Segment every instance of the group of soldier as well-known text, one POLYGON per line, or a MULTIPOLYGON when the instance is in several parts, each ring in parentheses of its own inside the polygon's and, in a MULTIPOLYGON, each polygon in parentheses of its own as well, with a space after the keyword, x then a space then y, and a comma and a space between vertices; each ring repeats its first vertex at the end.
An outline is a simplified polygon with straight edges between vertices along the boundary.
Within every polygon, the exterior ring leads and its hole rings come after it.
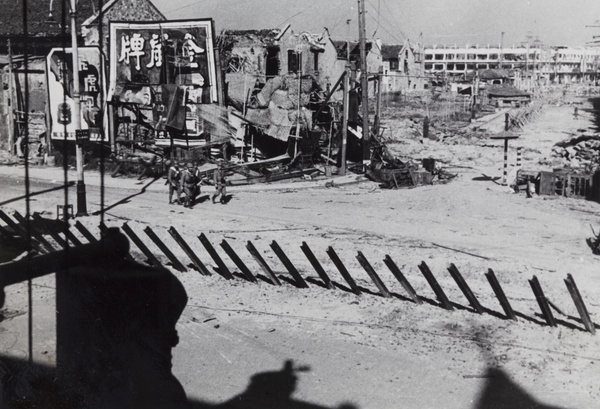
MULTIPOLYGON (((169 186, 169 205, 174 203, 181 205, 182 203, 182 193, 184 197, 183 207, 189 208, 194 205, 196 197, 200 195, 201 187, 202 184, 210 184, 209 177, 205 174, 203 175, 199 168, 197 163, 179 163, 175 162, 170 165, 167 176, 167 183, 169 186), (175 202, 172 199, 175 192, 176 198, 175 202)), ((227 200, 226 191, 226 183, 224 161, 220 158, 217 162, 217 167, 213 172, 213 182, 216 190, 212 197, 212 202, 215 204, 218 197, 221 204, 226 204, 227 200)))

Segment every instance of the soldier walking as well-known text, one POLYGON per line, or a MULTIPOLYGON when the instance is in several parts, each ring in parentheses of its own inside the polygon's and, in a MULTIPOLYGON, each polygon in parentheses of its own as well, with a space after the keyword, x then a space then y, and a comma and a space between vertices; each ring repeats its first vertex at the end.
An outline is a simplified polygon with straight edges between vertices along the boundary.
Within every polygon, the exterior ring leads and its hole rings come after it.
POLYGON ((195 201, 196 193, 196 188, 198 181, 194 173, 193 163, 188 163, 186 168, 182 174, 181 185, 186 196, 185 201, 184 207, 188 208, 193 206, 195 201))
POLYGON ((224 162, 222 158, 217 161, 217 169, 213 172, 214 182, 216 190, 212 197, 213 204, 216 203, 216 198, 220 196, 220 204, 226 204, 226 184, 224 162))
POLYGON ((170 167, 168 171, 167 181, 169 186, 169 204, 173 204, 172 199, 173 193, 176 192, 176 203, 180 205, 181 204, 180 193, 181 195, 180 185, 181 171, 178 163, 174 162, 170 167))

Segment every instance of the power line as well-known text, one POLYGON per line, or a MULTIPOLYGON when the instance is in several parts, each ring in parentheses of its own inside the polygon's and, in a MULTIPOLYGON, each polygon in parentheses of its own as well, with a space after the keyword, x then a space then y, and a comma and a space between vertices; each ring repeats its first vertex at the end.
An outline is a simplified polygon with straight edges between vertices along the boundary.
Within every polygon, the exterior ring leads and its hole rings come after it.
MULTIPOLYGON (((384 23, 386 23, 390 29, 386 29, 385 27, 382 27, 385 32, 393 38, 401 42, 404 41, 401 39, 395 34, 391 31, 398 31, 406 39, 406 35, 402 32, 402 30, 397 27, 397 22, 395 25, 394 23, 389 21, 385 15, 384 15, 382 19, 384 23)), ((375 7, 375 5, 370 1, 367 2, 373 7, 375 7)), ((376 21, 374 17, 368 13, 366 14, 376 21)))
POLYGON ((309 9, 312 9, 317 2, 320 2, 320 0, 315 0, 311 5, 306 7, 300 11, 288 18, 281 23, 275 26, 278 27, 286 23, 295 17, 301 14, 302 14, 309 9))
MULTIPOLYGON (((397 18, 396 19, 395 13, 391 10, 389 6, 385 0, 383 0, 384 4, 384 5, 388 11, 390 16, 393 16, 399 26, 400 24, 397 18)), ((419 31, 414 28, 410 22, 410 19, 406 19, 407 23, 410 27, 412 29, 413 33, 418 33, 419 31)), ((400 31, 405 38, 408 38, 408 36, 400 30, 400 31)))
MULTIPOLYGON (((394 28, 387 28, 389 27, 393 27, 393 25, 392 25, 384 19, 383 19, 382 23, 386 23, 380 25, 380 28, 386 33, 393 39, 398 41, 399 42, 403 42, 403 39, 399 37, 397 33, 393 32, 396 31, 394 28)), ((375 17, 367 13, 368 16, 374 21, 376 21, 375 17)))
POLYGON ((375 37, 380 25, 381 11, 380 7, 381 5, 381 0, 378 0, 377 13, 377 26, 372 36, 373 37, 375 37))

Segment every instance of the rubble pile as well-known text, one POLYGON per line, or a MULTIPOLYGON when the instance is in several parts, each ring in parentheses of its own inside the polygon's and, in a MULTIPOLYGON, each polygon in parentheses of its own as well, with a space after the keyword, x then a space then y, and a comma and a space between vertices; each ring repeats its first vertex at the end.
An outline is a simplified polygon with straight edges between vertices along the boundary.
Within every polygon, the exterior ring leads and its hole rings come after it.
POLYGON ((593 167, 600 162, 600 133, 587 134, 584 129, 581 134, 573 136, 555 144, 552 150, 554 157, 561 158, 565 163, 571 167, 593 167))

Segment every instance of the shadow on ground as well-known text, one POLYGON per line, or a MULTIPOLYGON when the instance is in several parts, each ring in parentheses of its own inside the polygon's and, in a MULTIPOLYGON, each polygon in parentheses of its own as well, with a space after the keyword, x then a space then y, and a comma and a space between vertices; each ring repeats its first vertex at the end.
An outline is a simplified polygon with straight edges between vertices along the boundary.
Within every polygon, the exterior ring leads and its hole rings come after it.
MULTIPOLYGON (((107 232, 102 242, 79 247, 64 253, 69 259, 68 268, 53 268, 56 273, 56 367, 34 364, 0 355, 0 407, 4 409, 138 409, 328 409, 324 405, 295 399, 293 395, 298 383, 298 373, 309 371, 308 367, 295 367, 292 360, 285 361, 281 369, 257 373, 250 378, 247 388, 223 403, 188 399, 185 390, 172 372, 172 349, 179 341, 176 325, 189 299, 181 282, 168 270, 148 267, 128 260, 128 241, 122 235, 114 236, 114 243, 123 250, 118 258, 114 247, 108 252, 107 232), (100 249, 88 257, 74 257, 73 252, 100 249)), ((479 409, 531 408, 559 409, 543 405, 501 370, 490 365, 482 377, 486 380, 472 408, 479 409)), ((359 409, 352 404, 341 404, 338 409, 359 409)), ((4 270, 9 280, 15 273, 11 270, 4 270)), ((198 376, 212 376, 200 371, 198 376)), ((203 391, 193 391, 200 396, 203 391)))
MULTIPOLYGON (((291 360, 284 362, 280 370, 258 373, 250 378, 247 388, 225 402, 217 403, 188 399, 182 385, 172 372, 172 350, 179 342, 176 324, 187 303, 187 295, 181 282, 168 270, 148 267, 123 258, 113 259, 105 252, 89 258, 81 257, 69 258, 68 269, 56 269, 56 367, 40 365, 0 355, 0 407, 4 409, 46 408, 59 409, 119 409, 142 408, 147 409, 220 408, 224 409, 261 408, 295 408, 318 409, 327 407, 318 404, 296 400, 292 397, 298 381, 297 373, 310 370, 305 367, 295 367, 291 360)), ((73 252, 95 247, 91 245, 73 249, 64 257, 73 257, 73 252)), ((343 405, 338 408, 357 409, 353 406, 343 405)))
POLYGON ((505 409, 524 408, 547 409, 562 409, 555 406, 544 405, 527 392, 513 380, 511 379, 509 375, 500 369, 492 367, 488 367, 487 372, 483 377, 487 379, 482 391, 473 408, 474 409, 505 409))

